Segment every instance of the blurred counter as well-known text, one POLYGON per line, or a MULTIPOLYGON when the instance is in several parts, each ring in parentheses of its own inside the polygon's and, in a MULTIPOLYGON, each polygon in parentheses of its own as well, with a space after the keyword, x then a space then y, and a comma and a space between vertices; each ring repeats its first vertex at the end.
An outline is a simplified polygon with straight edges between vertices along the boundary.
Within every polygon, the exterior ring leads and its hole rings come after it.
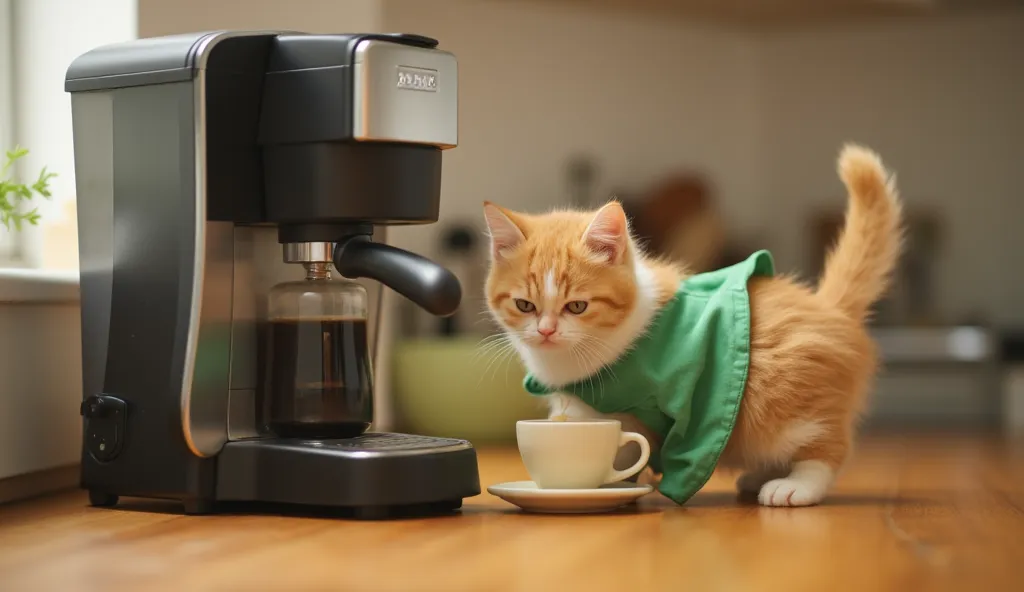
POLYGON ((975 326, 949 326, 927 327, 903 326, 878 326, 871 329, 878 345, 883 366, 872 402, 868 423, 900 426, 993 427, 998 425, 1001 415, 999 342, 996 333, 987 327, 975 326))

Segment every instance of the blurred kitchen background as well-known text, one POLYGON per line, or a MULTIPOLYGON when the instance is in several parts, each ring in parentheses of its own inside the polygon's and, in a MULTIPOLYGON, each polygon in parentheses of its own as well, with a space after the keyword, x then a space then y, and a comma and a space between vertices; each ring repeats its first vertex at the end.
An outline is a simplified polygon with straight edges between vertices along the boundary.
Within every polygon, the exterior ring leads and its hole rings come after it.
MULTIPOLYGON (((46 166, 61 173, 40 227, 1 239, 8 267, 54 290, 72 282, 77 265, 69 98, 62 90, 64 69, 73 58, 96 45, 133 38, 209 29, 288 29, 314 32, 397 31, 430 35, 458 57, 460 68, 460 146, 444 155, 441 220, 435 225, 392 230, 389 241, 449 264, 462 277, 467 294, 461 314, 447 322, 424 317, 395 297, 388 297, 379 368, 377 428, 468 437, 478 443, 514 438, 514 420, 541 412, 519 387, 522 369, 509 357, 500 358, 480 295, 487 260, 481 201, 532 211, 568 206, 594 207, 613 195, 625 200, 637 229, 652 248, 705 269, 734 262, 759 247, 773 250, 779 267, 814 279, 841 219, 846 198, 833 166, 841 143, 852 140, 874 147, 897 173, 911 224, 910 246, 892 296, 880 307, 875 328, 886 363, 869 422, 872 426, 1024 430, 1024 331, 1024 182, 1024 2, 959 0, 0 0, 8 36, 0 129, 3 140, 31 148, 24 171, 46 166)), ((68 371, 65 410, 71 458, 77 453, 79 378, 68 371)), ((77 366, 77 324, 66 319, 45 334, 66 344, 68 367, 77 366)), ((0 346, 8 360, 29 356, 23 345, 0 346)), ((51 305, 74 309, 73 301, 54 297, 51 305)))

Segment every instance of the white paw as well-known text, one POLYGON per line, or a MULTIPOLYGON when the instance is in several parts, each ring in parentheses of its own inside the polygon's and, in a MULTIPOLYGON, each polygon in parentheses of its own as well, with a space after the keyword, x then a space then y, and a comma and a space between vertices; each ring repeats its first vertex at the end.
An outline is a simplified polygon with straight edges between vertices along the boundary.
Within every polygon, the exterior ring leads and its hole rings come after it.
POLYGON ((764 506, 783 507, 794 507, 815 505, 821 501, 824 497, 826 490, 821 484, 807 479, 796 479, 792 477, 771 480, 761 486, 758 498, 759 503, 764 506))

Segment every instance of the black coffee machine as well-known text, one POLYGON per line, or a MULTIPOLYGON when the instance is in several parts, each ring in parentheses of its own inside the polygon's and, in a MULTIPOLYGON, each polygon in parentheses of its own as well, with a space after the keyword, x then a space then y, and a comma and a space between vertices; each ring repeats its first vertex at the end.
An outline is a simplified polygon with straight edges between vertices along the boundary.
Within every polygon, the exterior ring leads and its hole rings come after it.
POLYGON ((100 47, 77 58, 68 69, 65 86, 72 98, 80 251, 84 395, 81 410, 84 420, 81 482, 93 505, 110 506, 122 495, 182 500, 186 513, 207 513, 223 502, 264 502, 345 508, 358 518, 453 510, 480 491, 475 451, 468 441, 366 431, 373 418, 373 356, 383 283, 439 317, 454 313, 462 291, 453 273, 422 257, 384 244, 388 225, 434 223, 438 218, 443 150, 457 146, 458 76, 456 59, 432 39, 414 35, 351 34, 337 35, 232 31, 169 36, 100 47))

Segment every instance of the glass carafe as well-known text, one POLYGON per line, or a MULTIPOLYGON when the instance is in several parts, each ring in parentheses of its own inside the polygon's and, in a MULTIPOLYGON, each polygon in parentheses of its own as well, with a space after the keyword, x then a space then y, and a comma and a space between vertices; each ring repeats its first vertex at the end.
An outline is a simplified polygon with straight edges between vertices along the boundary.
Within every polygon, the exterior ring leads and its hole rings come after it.
POLYGON ((273 287, 269 293, 268 312, 269 324, 265 416, 269 429, 280 437, 317 439, 354 437, 363 433, 370 425, 373 415, 373 389, 371 353, 368 346, 367 293, 358 283, 331 278, 329 263, 308 263, 306 280, 281 283, 273 287))

